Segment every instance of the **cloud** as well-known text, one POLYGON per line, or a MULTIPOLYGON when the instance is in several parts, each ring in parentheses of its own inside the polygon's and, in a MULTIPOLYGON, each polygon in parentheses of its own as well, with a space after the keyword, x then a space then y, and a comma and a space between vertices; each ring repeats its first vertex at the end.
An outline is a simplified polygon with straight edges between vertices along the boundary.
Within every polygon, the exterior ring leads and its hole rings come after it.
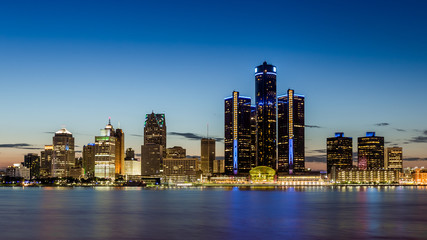
POLYGON ((397 131, 402 132, 406 132, 406 130, 397 128, 394 129, 397 131))
POLYGON ((9 148, 22 149, 35 150, 39 150, 43 148, 35 147, 33 145, 25 143, 17 143, 15 144, 0 144, 0 148, 9 148))
POLYGON ((427 130, 424 130, 424 133, 423 131, 424 135, 427 135, 427 130))
MULTIPOLYGON (((172 132, 167 133, 170 135, 176 136, 180 136, 186 138, 190 140, 200 140, 205 137, 202 137, 202 136, 192 133, 186 133, 172 132)), ((223 141, 223 138, 212 138, 215 139, 217 141, 223 141)))
POLYGON ((384 123, 379 123, 373 124, 376 126, 388 126, 391 124, 387 123, 383 122, 384 123))
POLYGON ((413 138, 408 140, 409 143, 427 143, 427 136, 415 136, 417 137, 413 137, 413 138))
POLYGON ((305 125, 305 127, 310 128, 323 128, 321 126, 315 125, 305 125))
POLYGON ((327 152, 326 149, 317 149, 315 150, 311 150, 308 152, 317 153, 326 153, 327 152))
POLYGON ((314 155, 310 156, 306 156, 306 159, 305 157, 306 162, 317 162, 326 163, 326 155, 314 155))
POLYGON ((143 137, 143 135, 141 134, 129 134, 130 136, 139 137, 143 137))
POLYGON ((42 133, 49 134, 55 134, 55 132, 51 132, 47 131, 49 132, 44 132, 42 133))

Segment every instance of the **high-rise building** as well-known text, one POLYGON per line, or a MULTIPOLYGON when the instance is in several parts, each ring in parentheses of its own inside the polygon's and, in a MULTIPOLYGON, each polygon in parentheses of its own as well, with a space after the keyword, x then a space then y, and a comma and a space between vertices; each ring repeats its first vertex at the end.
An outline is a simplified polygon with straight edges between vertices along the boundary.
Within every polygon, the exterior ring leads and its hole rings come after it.
POLYGON ((352 147, 353 143, 351 137, 344 137, 344 133, 340 132, 335 133, 335 137, 327 138, 327 174, 331 173, 332 167, 334 167, 338 170, 339 169, 349 169, 353 167, 353 149, 352 147))
POLYGON ((53 148, 52 173, 53 177, 66 177, 70 176, 70 171, 75 165, 75 153, 74 138, 71 132, 64 128, 56 132, 53 138, 53 148))
POLYGON ((115 152, 116 150, 115 157, 115 171, 116 175, 121 175, 125 174, 124 165, 125 152, 124 141, 124 134, 122 129, 116 129, 116 130, 114 135, 116 139, 115 148, 116 146, 115 152))
POLYGON ((303 95, 294 94, 294 90, 289 89, 286 95, 278 97, 278 161, 277 168, 278 172, 288 172, 291 174, 294 172, 301 172, 305 170, 305 114, 304 103, 305 99, 303 95))
POLYGON ((40 177, 44 178, 51 177, 52 175, 52 169, 53 149, 53 145, 45 145, 44 150, 45 151, 41 151, 40 162, 40 177))
POLYGON ((214 162, 216 156, 215 153, 215 139, 206 138, 202 138, 201 141, 201 169, 204 175, 208 175, 212 173, 213 173, 213 160, 214 162))
POLYGON ((257 166, 267 166, 276 169, 277 156, 276 155, 276 67, 265 62, 263 64, 255 68, 255 88, 257 135, 257 166))
POLYGON ((224 114, 225 118, 224 148, 225 166, 226 174, 249 173, 250 169, 254 166, 255 162, 251 162, 251 99, 248 97, 240 96, 238 91, 233 91, 232 96, 227 98, 224 100, 225 104, 224 114))
POLYGON ((148 143, 141 146, 141 175, 158 175, 162 173, 162 168, 163 150, 163 146, 159 144, 152 143, 148 143))
POLYGON ((166 153, 166 129, 165 114, 156 114, 152 112, 151 114, 146 114, 146 116, 144 128, 144 145, 149 144, 147 143, 157 144, 161 145, 163 150, 163 157, 165 157, 166 153))
POLYGON ((115 179, 116 147, 116 142, 115 131, 110 121, 103 130, 101 128, 101 135, 95 137, 95 174, 94 172, 95 177, 109 179, 115 179))
POLYGON ((384 168, 384 137, 375 136, 375 132, 367 132, 365 137, 358 137, 358 156, 359 162, 364 162, 366 159, 366 169, 380 169, 384 168))
POLYGON ((400 172, 404 171, 403 170, 403 152, 402 147, 388 147, 387 149, 386 147, 385 155, 384 168, 386 169, 393 170, 397 170, 400 172))
POLYGON ((95 175, 95 143, 90 143, 84 146, 83 147, 83 169, 84 167, 86 177, 94 177, 95 175))
POLYGON ((257 136, 257 130, 256 125, 257 127, 256 120, 256 106, 252 105, 251 106, 251 115, 250 120, 251 138, 251 164, 252 168, 256 166, 257 149, 256 151, 257 144, 256 138, 257 136))
POLYGON ((174 147, 166 149, 166 158, 174 158, 172 159, 181 158, 185 158, 186 156, 186 149, 183 148, 179 146, 174 146, 174 147))
POLYGON ((30 153, 24 156, 24 166, 30 169, 30 179, 36 179, 40 177, 40 157, 37 155, 39 154, 30 153))

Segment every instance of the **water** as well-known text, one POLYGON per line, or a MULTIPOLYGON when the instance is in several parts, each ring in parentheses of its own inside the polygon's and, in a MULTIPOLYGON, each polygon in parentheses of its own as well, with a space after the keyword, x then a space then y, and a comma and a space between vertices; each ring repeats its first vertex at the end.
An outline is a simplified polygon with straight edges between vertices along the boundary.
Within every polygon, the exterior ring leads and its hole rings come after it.
POLYGON ((267 188, 244 189, 234 188, 173 189, 163 190, 150 190, 139 188, 14 188, 0 188, 0 239, 191 239, 427 239, 427 187, 333 187, 267 188))

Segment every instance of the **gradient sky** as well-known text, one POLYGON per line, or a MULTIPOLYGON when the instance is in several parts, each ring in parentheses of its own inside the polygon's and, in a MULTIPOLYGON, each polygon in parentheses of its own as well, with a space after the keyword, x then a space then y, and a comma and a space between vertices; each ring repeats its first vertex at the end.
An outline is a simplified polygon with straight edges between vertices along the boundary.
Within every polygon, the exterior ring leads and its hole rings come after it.
MULTIPOLYGON (((86 144, 94 141, 94 137, 106 124, 110 115, 115 128, 119 124, 126 134, 125 143, 140 152, 145 114, 152 111, 165 113, 168 132, 183 133, 182 136, 168 134, 167 147, 178 145, 186 148, 189 155, 200 155, 200 141, 191 139, 192 135, 205 136, 208 123, 210 137, 223 138, 223 101, 234 89, 244 95, 254 97, 254 67, 266 61, 277 66, 277 94, 284 94, 289 87, 306 96, 306 129, 307 167, 324 168, 326 138, 341 130, 352 139, 357 150, 357 137, 364 135, 366 131, 375 131, 386 139, 386 146, 400 145, 404 148, 405 167, 427 165, 427 30, 427 1, 159 1, 0 1, 0 128, 0 168, 23 160, 23 155, 30 152, 38 153, 43 146, 52 143, 53 133, 64 126, 75 135, 78 152, 86 144)), ((217 156, 223 156, 223 142, 217 142, 217 156)))

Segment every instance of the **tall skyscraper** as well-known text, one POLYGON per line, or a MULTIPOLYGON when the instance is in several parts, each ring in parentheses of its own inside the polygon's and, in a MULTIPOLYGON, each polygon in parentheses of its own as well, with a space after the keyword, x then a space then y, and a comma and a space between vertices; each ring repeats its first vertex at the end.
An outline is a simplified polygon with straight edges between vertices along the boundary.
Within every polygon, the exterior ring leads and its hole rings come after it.
POLYGON ((124 143, 124 134, 122 129, 116 129, 116 130, 114 135, 116 139, 115 148, 116 146, 115 161, 115 171, 116 175, 121 175, 125 174, 124 167, 125 150, 124 143))
POLYGON ((162 168, 163 150, 163 146, 159 144, 151 143, 147 143, 141 146, 141 175, 158 175, 162 173, 162 168))
POLYGON ((294 94, 294 90, 289 89, 286 95, 278 97, 278 164, 277 168, 278 172, 288 172, 291 174, 294 172, 300 172, 305 170, 305 114, 304 103, 305 99, 303 95, 294 94))
POLYGON ((24 156, 24 166, 30 169, 30 179, 36 179, 40 177, 40 157, 37 155, 39 154, 30 153, 24 156))
POLYGON ((255 90, 256 106, 257 140, 257 166, 267 166, 276 169, 277 156, 276 155, 276 67, 265 62, 263 64, 255 68, 255 90))
POLYGON ((400 172, 402 172, 403 168, 403 152, 402 147, 387 147, 385 153, 385 158, 384 165, 385 169, 393 170, 397 170, 400 172))
POLYGON ((83 147, 83 169, 84 167, 86 177, 94 177, 95 175, 95 143, 90 143, 84 146, 83 147))
POLYGON ((102 178, 111 179, 115 179, 115 172, 116 166, 115 168, 116 158, 116 142, 115 131, 110 121, 109 122, 104 129, 101 129, 101 135, 95 137, 95 177, 102 178))
POLYGON ((45 151, 41 151, 40 162, 40 177, 45 178, 52 176, 52 169, 53 149, 53 145, 45 145, 44 150, 45 151))
POLYGON ((256 120, 256 106, 252 105, 251 106, 251 115, 250 120, 251 138, 251 168, 257 167, 256 166, 257 150, 257 143, 256 139, 257 135, 257 130, 256 125, 257 127, 256 120))
POLYGON ((165 114, 156 114, 152 112, 151 114, 146 114, 146 116, 144 128, 144 145, 149 144, 147 143, 157 144, 161 145, 163 150, 163 155, 165 155, 166 147, 166 129, 165 114))
POLYGON ((233 91, 232 96, 225 99, 225 124, 224 128, 225 132, 224 134, 225 168, 226 174, 248 173, 253 166, 251 160, 251 99, 248 97, 239 96, 239 92, 233 91))
POLYGON ((201 167, 204 175, 208 175, 212 173, 213 173, 213 163, 215 159, 216 155, 215 154, 215 139, 203 138, 201 140, 201 167))
POLYGON ((66 177, 70 176, 70 171, 75 165, 75 153, 74 138, 71 132, 64 128, 56 132, 53 138, 53 148, 52 173, 53 177, 66 177))
POLYGON ((353 159, 352 161, 353 153, 352 145, 353 143, 351 137, 344 137, 344 133, 340 132, 335 133, 335 137, 327 138, 327 173, 331 173, 332 166, 338 169, 349 169, 353 167, 353 159))
MULTIPOLYGON (((375 136, 375 132, 367 132, 365 137, 358 137, 358 156, 359 162, 364 163, 362 162, 366 161, 366 169, 380 169, 384 168, 384 137, 375 136)), ((357 164, 360 165, 362 164, 357 164)))

